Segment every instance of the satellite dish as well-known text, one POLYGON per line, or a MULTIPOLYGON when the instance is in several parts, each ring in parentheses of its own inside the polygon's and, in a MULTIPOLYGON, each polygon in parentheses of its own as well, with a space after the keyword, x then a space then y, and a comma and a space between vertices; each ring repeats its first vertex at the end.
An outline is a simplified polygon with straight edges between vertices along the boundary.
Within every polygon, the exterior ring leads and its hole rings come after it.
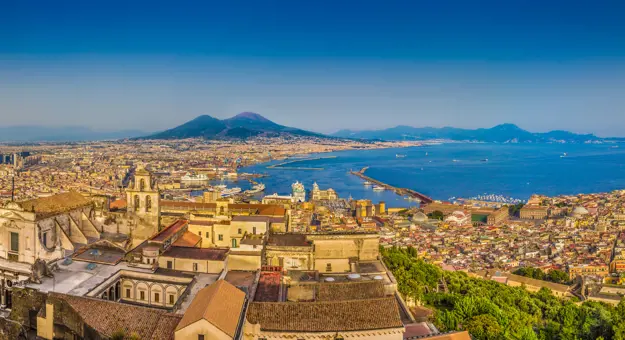
POLYGON ((324 281, 329 282, 335 282, 335 279, 331 277, 329 277, 324 279, 326 280, 324 281))
POLYGON ((361 278, 360 274, 350 274, 347 276, 349 280, 357 280, 361 278))

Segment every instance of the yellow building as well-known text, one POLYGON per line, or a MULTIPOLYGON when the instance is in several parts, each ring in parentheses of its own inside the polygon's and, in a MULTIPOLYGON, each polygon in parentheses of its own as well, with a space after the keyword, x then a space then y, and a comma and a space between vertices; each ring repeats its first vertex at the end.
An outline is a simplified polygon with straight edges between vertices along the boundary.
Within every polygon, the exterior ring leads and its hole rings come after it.
POLYGON ((229 253, 229 249, 217 248, 195 248, 171 246, 160 255, 158 259, 158 264, 160 268, 168 269, 186 272, 200 273, 217 274, 221 273, 225 267, 225 261, 229 253))
POLYGON ((548 207, 536 205, 532 205, 528 204, 524 206, 523 206, 520 211, 520 218, 525 219, 545 219, 548 215, 549 211, 548 207))
POLYGON ((311 198, 313 201, 330 200, 337 200, 338 196, 336 192, 331 188, 330 188, 326 190, 320 190, 320 189, 317 183, 316 182, 313 184, 313 188, 311 192, 311 198))

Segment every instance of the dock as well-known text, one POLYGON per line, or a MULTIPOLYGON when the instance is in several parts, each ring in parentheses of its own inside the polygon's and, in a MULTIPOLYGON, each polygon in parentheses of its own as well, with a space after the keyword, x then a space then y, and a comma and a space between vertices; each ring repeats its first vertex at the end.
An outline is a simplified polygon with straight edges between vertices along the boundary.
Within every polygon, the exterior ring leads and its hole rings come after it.
POLYGON ((364 167, 359 171, 350 171, 351 174, 361 178, 362 179, 370 182, 376 185, 383 187, 387 190, 392 191, 399 195, 403 196, 407 196, 419 199, 421 203, 426 204, 432 203, 433 199, 428 196, 414 190, 405 188, 398 188, 377 180, 365 175, 365 173, 368 167, 364 167))
POLYGON ((271 169, 294 170, 324 170, 324 168, 320 167, 304 167, 288 166, 284 166, 286 165, 295 163, 299 162, 315 160, 328 159, 336 158, 336 156, 327 156, 323 157, 307 158, 292 160, 288 161, 277 164, 271 165, 266 168, 271 169))

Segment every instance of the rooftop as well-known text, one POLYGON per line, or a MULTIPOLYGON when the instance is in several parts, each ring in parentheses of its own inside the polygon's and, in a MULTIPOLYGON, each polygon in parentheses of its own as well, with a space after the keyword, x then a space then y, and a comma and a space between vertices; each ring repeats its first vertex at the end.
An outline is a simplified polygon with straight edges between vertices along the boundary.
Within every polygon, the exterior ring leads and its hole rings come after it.
POLYGON ((71 190, 70 192, 58 194, 51 196, 34 199, 17 203, 25 211, 34 211, 37 216, 43 216, 52 215, 69 211, 90 205, 92 201, 86 198, 79 193, 71 190))
POLYGON ((195 248, 183 247, 171 246, 161 255, 164 257, 173 257, 182 258, 203 260, 218 261, 223 261, 226 259, 229 249, 227 248, 195 248))

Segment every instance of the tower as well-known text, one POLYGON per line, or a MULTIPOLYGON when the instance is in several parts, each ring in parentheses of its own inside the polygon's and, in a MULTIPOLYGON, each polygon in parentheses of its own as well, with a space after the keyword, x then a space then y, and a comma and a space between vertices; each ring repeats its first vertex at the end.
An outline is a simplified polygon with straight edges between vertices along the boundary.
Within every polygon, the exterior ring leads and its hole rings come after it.
POLYGON ((306 200, 306 193, 305 188, 303 184, 297 181, 292 185, 292 192, 293 198, 295 202, 305 202, 306 200))
POLYGON ((132 212, 139 216, 146 217, 153 217, 158 218, 160 213, 160 195, 155 181, 151 173, 144 168, 138 168, 135 172, 132 184, 126 189, 128 212, 132 212))

